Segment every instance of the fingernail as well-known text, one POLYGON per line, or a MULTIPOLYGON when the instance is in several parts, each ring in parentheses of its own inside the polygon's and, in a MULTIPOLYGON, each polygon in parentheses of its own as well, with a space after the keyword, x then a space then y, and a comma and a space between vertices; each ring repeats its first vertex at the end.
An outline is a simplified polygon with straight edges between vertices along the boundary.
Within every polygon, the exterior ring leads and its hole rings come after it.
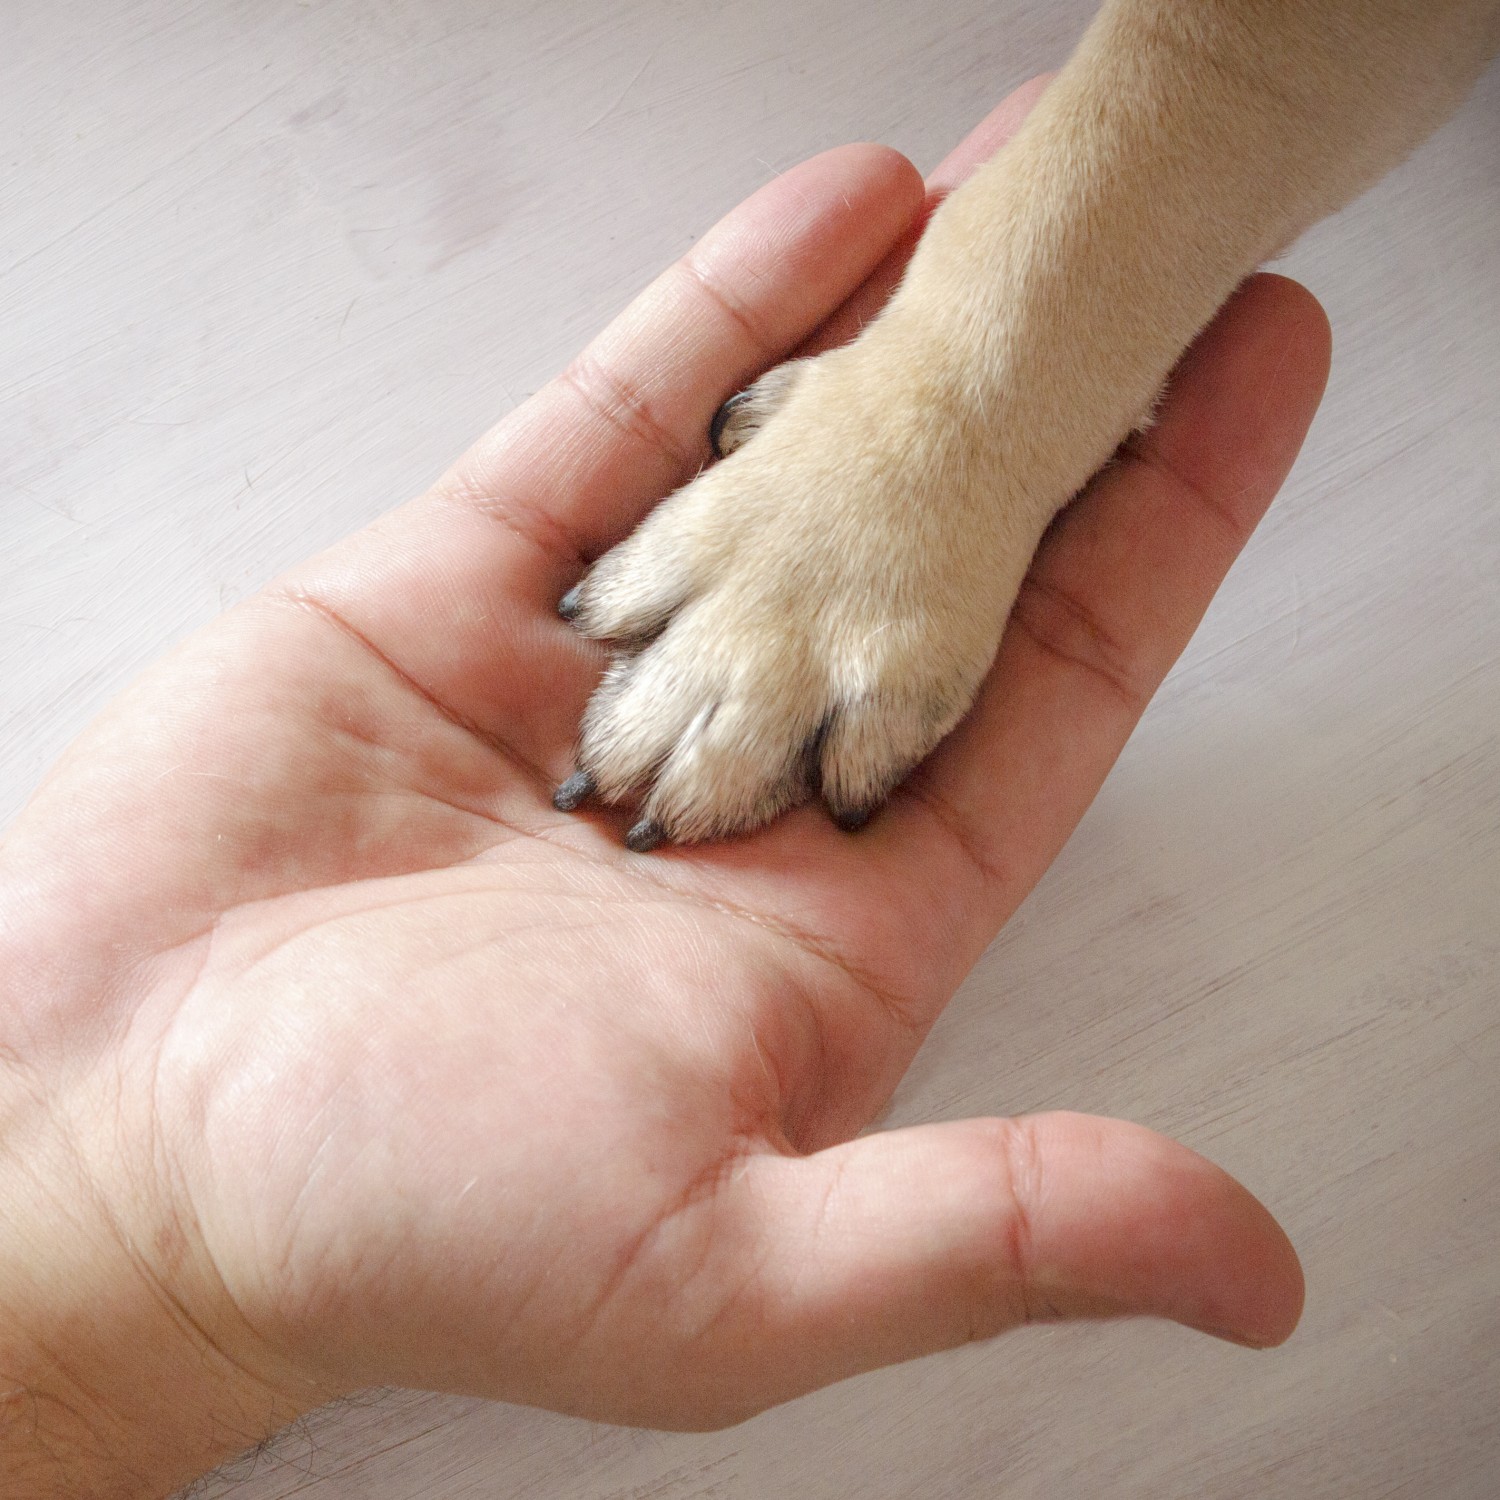
POLYGON ((559 785, 553 795, 552 802, 555 809, 561 812, 570 813, 595 792, 595 781, 587 771, 580 770, 575 772, 559 785))

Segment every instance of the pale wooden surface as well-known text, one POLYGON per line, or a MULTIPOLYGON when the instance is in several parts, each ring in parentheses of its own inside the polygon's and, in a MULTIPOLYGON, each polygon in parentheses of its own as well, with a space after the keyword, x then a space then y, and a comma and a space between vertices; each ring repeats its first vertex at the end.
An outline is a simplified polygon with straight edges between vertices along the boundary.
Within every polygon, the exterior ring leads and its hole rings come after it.
MULTIPOLYGON (((849 1383, 721 1435, 668 1436, 604 1429, 524 1410, 399 1393, 319 1414, 208 1489, 235 1500, 546 1496, 600 1500, 815 1500, 1468 1496, 1500 1495, 1500 1025, 1500 432, 1500 79, 1492 72, 1462 116, 1407 168, 1289 257, 1331 309, 1338 347, 1330 397, 1292 483, 1060 864, 965 986, 896 1098, 896 1121, 1057 1105, 1125 1115, 1175 1134, 1244 1177, 1279 1213, 1306 1257, 1310 1306, 1292 1345, 1259 1357, 1150 1324, 1034 1332, 849 1383)), ((832 0, 646 0, 607 7, 500 0, 0 2, 0 382, 0 817, 100 703, 168 643, 290 562, 416 490, 493 418, 534 388, 667 259, 773 169, 847 138, 885 139, 928 166, 1011 85, 1060 59, 1089 11, 1079 0, 950 0, 942 7, 832 0)))

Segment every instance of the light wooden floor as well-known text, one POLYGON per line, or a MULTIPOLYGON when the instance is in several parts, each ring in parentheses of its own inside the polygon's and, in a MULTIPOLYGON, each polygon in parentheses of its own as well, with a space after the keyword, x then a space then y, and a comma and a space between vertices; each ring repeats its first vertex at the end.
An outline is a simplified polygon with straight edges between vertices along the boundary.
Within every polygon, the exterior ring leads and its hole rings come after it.
MULTIPOLYGON (((678 1437, 606 1429, 523 1410, 398 1392, 318 1415, 208 1490, 237 1499, 879 1500, 1482 1497, 1500 1495, 1500 405, 1500 77, 1492 72, 1462 116, 1405 169, 1288 258, 1331 309, 1338 348, 1329 399, 1289 488, 1059 865, 962 990, 896 1098, 895 1121, 1061 1105, 1129 1116, 1176 1135, 1236 1172, 1274 1207, 1304 1254, 1311 1294, 1304 1325, 1287 1349, 1256 1356, 1154 1324, 1039 1331, 852 1382, 720 1435, 678 1437)), ((475 434, 539 384, 625 299, 741 195, 798 157, 851 138, 885 139, 928 166, 1013 83, 1060 60, 1090 8, 1079 0, 947 0, 942 6, 827 0, 642 0, 605 6, 553 0, 4 1, 0 13, 0 815, 7 816, 84 719, 162 647, 282 567, 416 491, 475 434)))

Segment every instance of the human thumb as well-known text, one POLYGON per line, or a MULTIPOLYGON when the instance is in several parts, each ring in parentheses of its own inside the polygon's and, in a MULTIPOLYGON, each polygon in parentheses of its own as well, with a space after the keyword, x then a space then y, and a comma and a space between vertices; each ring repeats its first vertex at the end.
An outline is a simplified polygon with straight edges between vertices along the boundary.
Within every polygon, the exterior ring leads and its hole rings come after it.
POLYGON ((760 1228, 755 1303, 759 1377, 780 1387, 751 1397, 762 1406, 859 1372, 991 1336, 1027 1322, 1139 1314, 1159 1316, 1253 1347, 1274 1346, 1289 1337, 1301 1313, 1304 1281, 1294 1249, 1266 1209, 1229 1175, 1181 1145, 1137 1125, 1065 1112, 1009 1119, 974 1119, 870 1135, 804 1158, 763 1157, 740 1179, 739 1190, 752 1194, 760 1228))

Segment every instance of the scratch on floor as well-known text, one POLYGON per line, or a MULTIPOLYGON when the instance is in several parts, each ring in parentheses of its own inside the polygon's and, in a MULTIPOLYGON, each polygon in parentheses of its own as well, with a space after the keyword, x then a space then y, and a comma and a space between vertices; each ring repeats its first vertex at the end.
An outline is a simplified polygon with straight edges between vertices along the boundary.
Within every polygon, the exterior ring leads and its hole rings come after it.
POLYGON ((578 133, 578 139, 592 132, 615 112, 640 80, 658 54, 658 49, 653 49, 610 104, 601 113, 582 128, 578 133))

